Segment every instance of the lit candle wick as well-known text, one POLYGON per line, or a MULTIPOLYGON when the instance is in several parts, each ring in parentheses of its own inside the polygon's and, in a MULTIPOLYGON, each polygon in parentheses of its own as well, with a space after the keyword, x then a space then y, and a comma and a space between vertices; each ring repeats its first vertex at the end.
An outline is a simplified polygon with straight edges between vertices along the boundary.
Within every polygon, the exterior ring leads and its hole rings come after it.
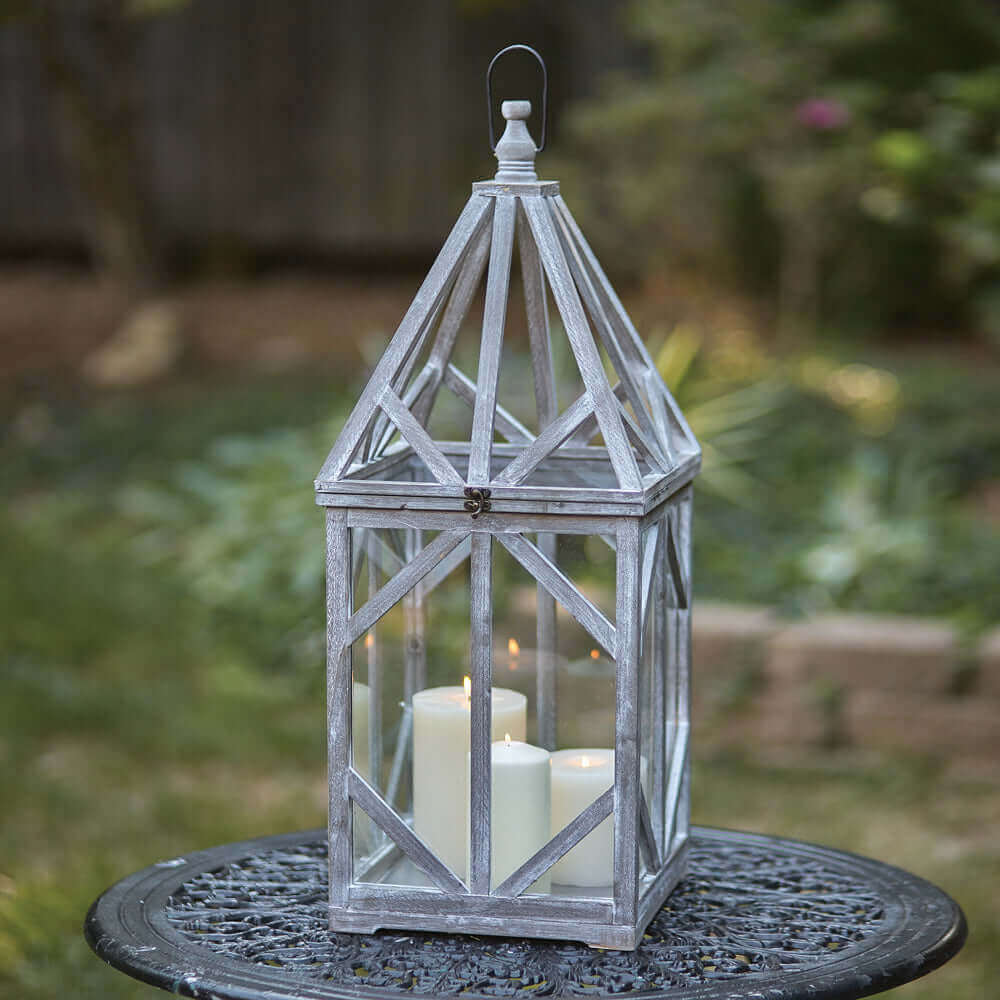
POLYGON ((366 649, 372 648, 374 644, 374 638, 373 634, 369 633, 365 637, 364 644, 366 649))
POLYGON ((590 655, 591 659, 596 660, 600 658, 600 653, 598 649, 595 648, 590 651, 590 655))
POLYGON ((585 755, 580 757, 580 766, 583 768, 587 768, 591 766, 590 758, 585 755))
POLYGON ((511 745, 511 738, 510 733, 505 733, 505 746, 509 749, 511 745))
POLYGON ((508 651, 510 655, 515 657, 519 655, 520 648, 518 640, 512 637, 508 639, 508 651))
POLYGON ((469 676, 465 676, 463 680, 465 695, 467 700, 471 700, 471 679, 469 676))

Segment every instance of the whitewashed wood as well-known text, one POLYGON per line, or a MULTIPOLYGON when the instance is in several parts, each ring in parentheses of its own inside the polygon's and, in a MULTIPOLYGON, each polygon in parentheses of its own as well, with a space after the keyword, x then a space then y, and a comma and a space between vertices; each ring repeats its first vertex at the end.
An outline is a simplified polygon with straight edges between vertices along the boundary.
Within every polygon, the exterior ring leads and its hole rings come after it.
POLYGON ((562 857, 592 831, 612 813, 614 805, 614 788, 609 788, 589 805, 505 880, 494 891, 494 896, 517 897, 531 886, 562 857))
POLYGON ((640 558, 639 527, 635 520, 622 520, 617 531, 616 606, 616 703, 614 873, 614 909, 616 923, 635 925, 638 903, 638 864, 640 771, 638 693, 640 625, 636 611, 640 604, 639 585, 640 558))
POLYGON ((665 473, 669 471, 669 465, 655 437, 639 426, 630 412, 629 412, 619 400, 619 411, 627 435, 646 462, 654 472, 665 473))
MULTIPOLYGON (((404 681, 404 698, 408 706, 414 693, 426 687, 427 670, 425 632, 426 623, 421 580, 406 595, 403 600, 405 642, 404 647, 405 676, 404 681)), ((397 523, 388 527, 392 534, 402 529, 404 556, 409 565, 423 548, 423 532, 419 526, 405 526, 397 523)))
POLYGON ((473 242, 455 284, 428 360, 428 367, 432 373, 427 385, 411 405, 415 416, 422 425, 426 426, 446 370, 452 356, 462 324, 467 314, 473 297, 480 284, 488 257, 491 240, 491 227, 485 227, 473 242))
POLYGON ((326 516, 327 620, 327 718, 329 809, 328 816, 330 840, 328 862, 331 904, 346 903, 348 885, 352 876, 352 811, 350 803, 348 777, 350 767, 352 688, 351 644, 347 636, 347 623, 351 602, 351 564, 350 538, 345 512, 329 509, 326 516))
POLYGON ((397 427, 403 437, 407 440, 438 482, 462 488, 464 481, 424 428, 402 402, 391 388, 386 388, 379 400, 379 405, 397 427))
POLYGON ((470 792, 470 874, 469 885, 471 892, 486 896, 490 893, 491 841, 491 770, 492 726, 491 722, 493 621, 492 602, 492 536, 478 533, 472 537, 470 572, 470 650, 471 694, 470 717, 471 729, 470 752, 471 767, 470 792))
POLYGON ((616 628, 606 617, 545 554, 521 534, 497 534, 497 539, 539 583, 543 585, 552 595, 590 634, 594 639, 611 657, 615 659, 617 649, 616 628))
POLYGON ((351 797, 404 853, 441 889, 449 893, 464 893, 468 891, 461 879, 446 865, 434 853, 357 771, 351 769, 349 776, 349 789, 351 797))
POLYGON ((368 428, 377 414, 377 401, 403 361, 426 316, 434 310, 465 254, 468 244, 486 224, 492 209, 491 199, 473 195, 466 205, 375 369, 339 436, 319 475, 320 480, 341 478, 347 469, 368 428))
POLYGON ((348 643, 353 643, 396 604, 442 559, 462 541, 464 534, 460 529, 440 533, 430 544, 425 547, 401 570, 348 619, 346 631, 348 643))
MULTIPOLYGON (((507 438, 508 442, 530 442, 534 436, 529 429, 501 405, 497 403, 495 409, 495 421, 496 429, 507 438)), ((444 381, 446 386, 453 391, 459 399, 474 409, 476 401, 476 384, 452 363, 445 368, 444 381)), ((498 446, 495 442, 492 449, 496 452, 498 446)))
POLYGON ((595 413, 620 485, 622 489, 641 489, 641 478, 619 418, 613 396, 581 303, 555 230, 547 199, 523 199, 526 214, 556 303, 564 322, 566 332, 584 384, 592 400, 595 413))
POLYGON ((657 431, 657 438, 660 444, 668 469, 677 461, 676 449, 674 445, 674 435, 671 430, 671 424, 665 400, 659 385, 661 379, 658 372, 645 371, 643 377, 646 387, 646 395, 649 402, 651 414, 657 431))
MULTIPOLYGON (((363 467, 369 467, 379 461, 384 454, 392 445, 392 439, 397 430, 395 426, 384 412, 379 416, 372 428, 371 435, 373 444, 370 449, 368 458, 363 467)), ((428 385, 433 375, 434 371, 429 365, 425 365, 401 398, 403 405, 412 412, 414 402, 428 385)))
POLYGON ((523 481, 553 452, 571 436, 573 432, 593 411, 593 403, 588 392, 585 392, 558 417, 543 430, 539 434, 524 451, 510 462, 493 481, 494 485, 514 485, 523 481))
POLYGON ((468 477, 470 483, 484 486, 489 484, 501 356, 509 290, 511 261, 513 246, 516 199, 508 195, 498 195, 496 199, 489 267, 488 272, 476 395, 471 436, 471 450, 468 477))
POLYGON ((558 399, 554 375, 544 273, 523 207, 519 202, 518 208, 517 231, 531 355, 538 426, 541 431, 554 420, 558 411, 558 399))

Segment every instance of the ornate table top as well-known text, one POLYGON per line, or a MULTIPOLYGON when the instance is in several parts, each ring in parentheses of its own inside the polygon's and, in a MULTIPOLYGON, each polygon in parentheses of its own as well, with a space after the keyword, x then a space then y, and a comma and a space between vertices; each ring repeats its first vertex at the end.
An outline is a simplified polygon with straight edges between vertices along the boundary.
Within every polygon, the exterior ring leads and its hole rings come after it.
POLYGON ((312 831, 226 845, 155 865, 118 882, 95 902, 86 920, 86 938, 100 957, 133 977, 185 996, 251 1000, 316 1000, 354 998, 386 1000, 403 993, 439 997, 458 995, 521 998, 638 994, 675 1000, 808 998, 838 1000, 869 995, 917 978, 949 960, 963 945, 967 928, 960 908, 943 892, 920 878, 876 861, 791 840, 699 828, 694 830, 689 873, 651 924, 636 952, 600 951, 576 943, 390 931, 369 935, 329 934, 326 924, 326 831, 312 831))

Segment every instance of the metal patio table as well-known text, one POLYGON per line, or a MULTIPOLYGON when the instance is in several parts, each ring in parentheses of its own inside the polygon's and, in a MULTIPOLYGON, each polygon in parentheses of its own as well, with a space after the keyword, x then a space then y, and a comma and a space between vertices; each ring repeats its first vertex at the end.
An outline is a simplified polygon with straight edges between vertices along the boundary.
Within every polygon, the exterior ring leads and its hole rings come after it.
POLYGON ((157 864, 110 887, 93 905, 85 922, 86 939, 101 958, 137 979, 183 996, 243 1000, 314 1000, 353 998, 388 1000, 396 996, 595 997, 628 994, 683 1000, 715 998, 845 1000, 891 989, 935 969, 960 951, 966 936, 965 918, 957 904, 937 887, 898 868, 852 854, 787 839, 695 827, 689 873, 653 921, 635 952, 604 951, 569 942, 389 931, 369 935, 331 934, 327 927, 327 846, 325 830, 275 836, 221 846, 157 864))

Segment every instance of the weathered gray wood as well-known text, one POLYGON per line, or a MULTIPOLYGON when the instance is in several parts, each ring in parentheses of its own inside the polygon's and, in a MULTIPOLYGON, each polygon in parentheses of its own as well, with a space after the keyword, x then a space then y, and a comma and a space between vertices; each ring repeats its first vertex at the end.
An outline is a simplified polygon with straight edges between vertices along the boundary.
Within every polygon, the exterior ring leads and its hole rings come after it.
MULTIPOLYGON (((570 445, 585 445, 600 432, 595 413, 591 413, 588 417, 577 429, 570 438, 570 445)), ((625 390, 621 382, 617 382, 612 388, 612 392, 616 399, 620 402, 626 399, 625 390)), ((606 448, 601 449, 606 452, 606 448)))
POLYGON ((571 436, 573 432, 593 411, 593 404, 589 394, 585 392, 558 417, 543 430, 539 434, 524 451, 510 462, 494 480, 494 485, 514 485, 522 482, 553 452, 571 436))
MULTIPOLYGON (((368 741, 370 781, 376 789, 381 789, 382 775, 382 734, 383 730, 382 709, 383 683, 381 658, 381 641, 377 628, 374 624, 369 632, 372 641, 366 644, 367 662, 367 681, 369 688, 369 698, 368 741)), ((368 594, 375 594, 379 588, 379 576, 378 557, 380 540, 377 532, 370 531, 366 540, 368 571, 368 594)))
POLYGON ((558 400, 553 366, 544 273, 523 207, 519 202, 518 211, 517 230, 534 384, 538 427, 541 431, 554 420, 558 411, 558 400))
POLYGON ((348 642, 353 643, 396 604, 442 559, 460 543, 464 536, 464 531, 452 529, 441 533, 375 594, 370 596, 367 602, 349 618, 346 628, 348 642))
POLYGON ((562 606, 580 623, 611 658, 615 658, 617 646, 616 628, 604 615, 547 556, 521 534, 497 534, 497 539, 539 583, 543 585, 562 606))
POLYGON ((606 350, 613 369, 618 376, 626 398, 631 405, 640 428, 642 437, 651 439, 647 447, 651 448, 654 460, 664 472, 669 467, 659 443, 656 439, 656 428, 651 418, 638 373, 640 369, 636 358, 627 357, 627 345, 621 344, 606 314, 604 305, 592 282, 590 274, 581 257, 581 250, 575 242, 564 214, 558 204, 553 214, 566 258, 584 303, 592 318, 594 331, 606 350))
POLYGON ((657 433, 657 438, 660 443, 668 469, 677 460, 670 420, 664 397, 660 389, 661 379, 658 372, 647 372, 642 376, 646 386, 646 396, 649 401, 651 414, 657 433))
POLYGON ((669 567, 671 574, 679 608, 688 608, 688 587, 686 576, 678 546, 676 535, 678 528, 676 519, 670 518, 666 538, 666 547, 669 567))
POLYGON ((619 411, 627 436, 654 472, 665 473, 669 470, 669 466, 659 445, 653 436, 642 429, 619 400, 619 411))
MULTIPOLYGON (((411 342, 397 371, 389 381, 389 385, 397 395, 406 394, 413 370, 417 364, 432 330, 436 324, 451 287, 449 283, 438 297, 433 308, 426 316, 417 335, 411 342)), ((367 455, 367 461, 374 460, 389 443, 392 437, 391 432, 385 434, 385 415, 381 414, 371 427, 362 453, 367 455)), ((419 374, 415 382, 421 381, 419 374)))
MULTIPOLYGON (((422 580, 406 594, 403 600, 405 643, 404 648, 405 674, 404 681, 404 698, 408 706, 414 693, 426 687, 427 669, 425 631, 426 624, 422 590, 422 580)), ((414 560, 423 547, 423 533, 420 527, 401 526, 397 523, 391 528, 403 531, 403 550, 408 563, 414 560)))
MULTIPOLYGON (((368 467, 377 462, 389 447, 397 429, 383 410, 372 427, 371 434, 372 446, 368 449, 368 457, 363 467, 368 467)), ((412 411, 413 404, 423 390, 430 382, 433 372, 429 365, 425 365, 401 398, 403 405, 412 411)))
POLYGON ((674 845, 671 853, 651 885, 646 888, 641 899, 637 922, 638 927, 645 928, 662 907, 669 895, 687 873, 688 867, 689 843, 685 840, 681 840, 674 845))
POLYGON ((641 624, 645 626, 646 619, 649 612, 649 601, 652 590, 654 577, 660 550, 661 525, 655 524, 642 535, 642 554, 640 587, 641 603, 639 616, 641 624))
POLYGON ((507 308, 516 205, 516 199, 508 195, 497 195, 486 292, 476 395, 471 436, 471 448, 468 481, 476 485, 487 485, 490 480, 490 475, 501 355, 507 308))
POLYGON ((611 284, 561 196, 557 195, 552 199, 566 221, 575 241, 581 252, 581 256, 591 275, 594 285, 604 302, 608 317, 617 329, 622 344, 627 345, 645 370, 656 373, 663 398, 672 419, 687 449, 699 451, 697 441, 678 406, 659 375, 654 362, 611 284))
POLYGON ((487 222, 492 208, 492 200, 475 195, 470 198, 375 369, 339 436, 319 475, 320 480, 341 478, 347 469, 368 428, 377 415, 377 402, 402 363, 428 314, 432 312, 448 286, 466 251, 467 245, 487 222))
POLYGON ((666 832, 667 843, 671 845, 678 830, 678 823, 686 810, 681 807, 686 805, 682 800, 680 792, 688 767, 689 741, 689 722, 677 722, 674 739, 670 754, 670 765, 667 796, 666 800, 668 810, 666 832))
POLYGON ((562 857, 592 831, 612 813, 614 805, 614 788, 609 788, 597 798, 497 887, 494 891, 495 896, 517 897, 531 886, 562 857))
POLYGON ((639 821, 638 829, 639 837, 639 846, 647 871, 651 873, 657 872, 661 866, 660 854, 656 842, 656 838, 652 824, 648 802, 640 782, 639 821))
POLYGON ((467 535, 454 550, 442 559, 424 578, 421 582, 420 587, 422 598, 426 600, 427 596, 438 586, 460 565, 469 558, 471 550, 471 535, 467 535))
POLYGON ((400 808, 398 798, 405 766, 411 755, 412 725, 412 705, 408 699, 402 704, 399 729, 390 772, 386 787, 386 801, 394 809, 400 808))
POLYGON ((491 844, 492 680, 493 613, 492 606, 492 540, 490 535, 478 533, 472 536, 470 572, 471 583, 470 602, 470 666, 472 686, 470 712, 471 735, 470 744, 471 775, 470 782, 470 865, 469 888, 474 893, 487 896, 490 891, 491 844))
POLYGON ((387 387, 379 400, 379 405, 397 427, 404 438, 408 441, 438 482, 462 488, 464 481, 435 443, 425 429, 405 406, 392 389, 387 387))
POLYGON ((523 202, 554 299, 564 320, 566 332, 584 384, 590 396, 621 489, 641 489, 641 478, 618 415, 617 408, 581 303, 555 230, 547 199, 526 198, 523 202))
MULTIPOLYGON (((518 897, 465 893, 448 897, 434 888, 384 886, 368 883, 354 883, 350 895, 350 908, 359 914, 370 913, 404 918, 403 928, 413 928, 413 918, 419 915, 421 928, 446 930, 455 933, 470 933, 469 918, 476 918, 481 925, 491 918, 498 920, 501 931, 510 934, 523 933, 529 936, 545 936, 546 928, 561 928, 564 936, 590 939, 593 924, 611 920, 612 905, 604 899, 535 895, 518 897), (438 916, 444 924, 426 925, 423 918, 438 916), (579 930, 578 935, 565 935, 567 923, 579 930), (514 920, 519 920, 521 931, 514 931, 514 920)), ((381 922, 379 926, 398 926, 381 922)))
MULTIPOLYGON (((498 514, 491 510, 473 521, 466 512, 460 522, 463 531, 499 534, 547 531, 565 534, 596 534, 616 527, 625 517, 609 519, 602 516, 575 516, 556 514, 498 514)), ((352 527, 394 528, 399 527, 443 531, 456 531, 454 512, 422 511, 408 508, 392 511, 382 510, 368 506, 366 500, 366 507, 348 508, 348 523, 352 527)))
POLYGON ((351 604, 351 548, 346 513, 329 509, 326 516, 327 622, 327 739, 328 746, 329 836, 328 863, 332 904, 345 904, 352 873, 352 811, 350 803, 348 778, 351 754, 352 665, 347 623, 351 604))
MULTIPOLYGON (((500 512, 504 515, 534 517, 557 516, 563 514, 569 517, 607 516, 639 516, 642 511, 642 503, 604 503, 589 501, 578 502, 570 494, 567 499, 551 498, 544 500, 523 500, 518 497, 500 497, 495 491, 491 501, 494 512, 501 502, 500 512)), ((430 496, 384 495, 377 493, 351 495, 331 492, 323 495, 323 506, 356 509, 360 503, 366 508, 387 511, 441 513, 468 513, 451 499, 430 496)), ((487 515, 483 512, 477 521, 481 520, 487 515)), ((537 496, 545 494, 543 489, 537 496)))
MULTIPOLYGON (((542 583, 536 585, 536 635, 537 657, 536 692, 538 741, 540 746, 551 751, 556 750, 557 740, 556 660, 557 640, 557 623, 556 600, 542 583)), ((537 540, 539 550, 546 559, 556 565, 558 536, 550 533, 539 533, 537 540)))
MULTIPOLYGON (((508 442, 527 442, 534 439, 530 431, 498 402, 495 408, 495 421, 496 429, 507 438, 508 442)), ((444 381, 447 387, 452 390, 459 399, 474 409, 476 402, 476 385, 459 369, 450 363, 445 370, 444 381)), ((498 446, 494 442, 493 448, 494 454, 498 446)))
POLYGON ((471 246, 455 284, 428 360, 428 368, 432 373, 427 385, 413 402, 412 407, 415 417, 422 425, 426 426, 440 387, 451 358, 463 322, 466 316, 473 297, 481 281, 491 242, 491 231, 487 226, 476 238, 471 246))
POLYGON ((615 922, 635 925, 638 902, 638 836, 640 776, 638 692, 640 625, 636 611, 640 604, 639 585, 640 558, 639 527, 633 519, 620 522, 617 533, 616 607, 616 700, 614 882, 615 922))
POLYGON ((404 853, 441 889, 449 893, 464 893, 468 891, 461 879, 443 863, 423 841, 398 815, 358 772, 351 769, 349 776, 349 792, 351 797, 404 853))
POLYGON ((651 692, 652 710, 650 718, 653 739, 652 756, 650 763, 650 785, 653 790, 652 817, 655 840, 663 856, 667 856, 669 847, 665 832, 666 770, 667 749, 673 737, 672 731, 668 732, 668 693, 676 684, 676 671, 671 661, 667 633, 667 590, 662 539, 666 529, 662 521, 656 526, 658 536, 652 585, 653 590, 644 614, 652 617, 650 639, 651 643, 652 675, 651 692))

